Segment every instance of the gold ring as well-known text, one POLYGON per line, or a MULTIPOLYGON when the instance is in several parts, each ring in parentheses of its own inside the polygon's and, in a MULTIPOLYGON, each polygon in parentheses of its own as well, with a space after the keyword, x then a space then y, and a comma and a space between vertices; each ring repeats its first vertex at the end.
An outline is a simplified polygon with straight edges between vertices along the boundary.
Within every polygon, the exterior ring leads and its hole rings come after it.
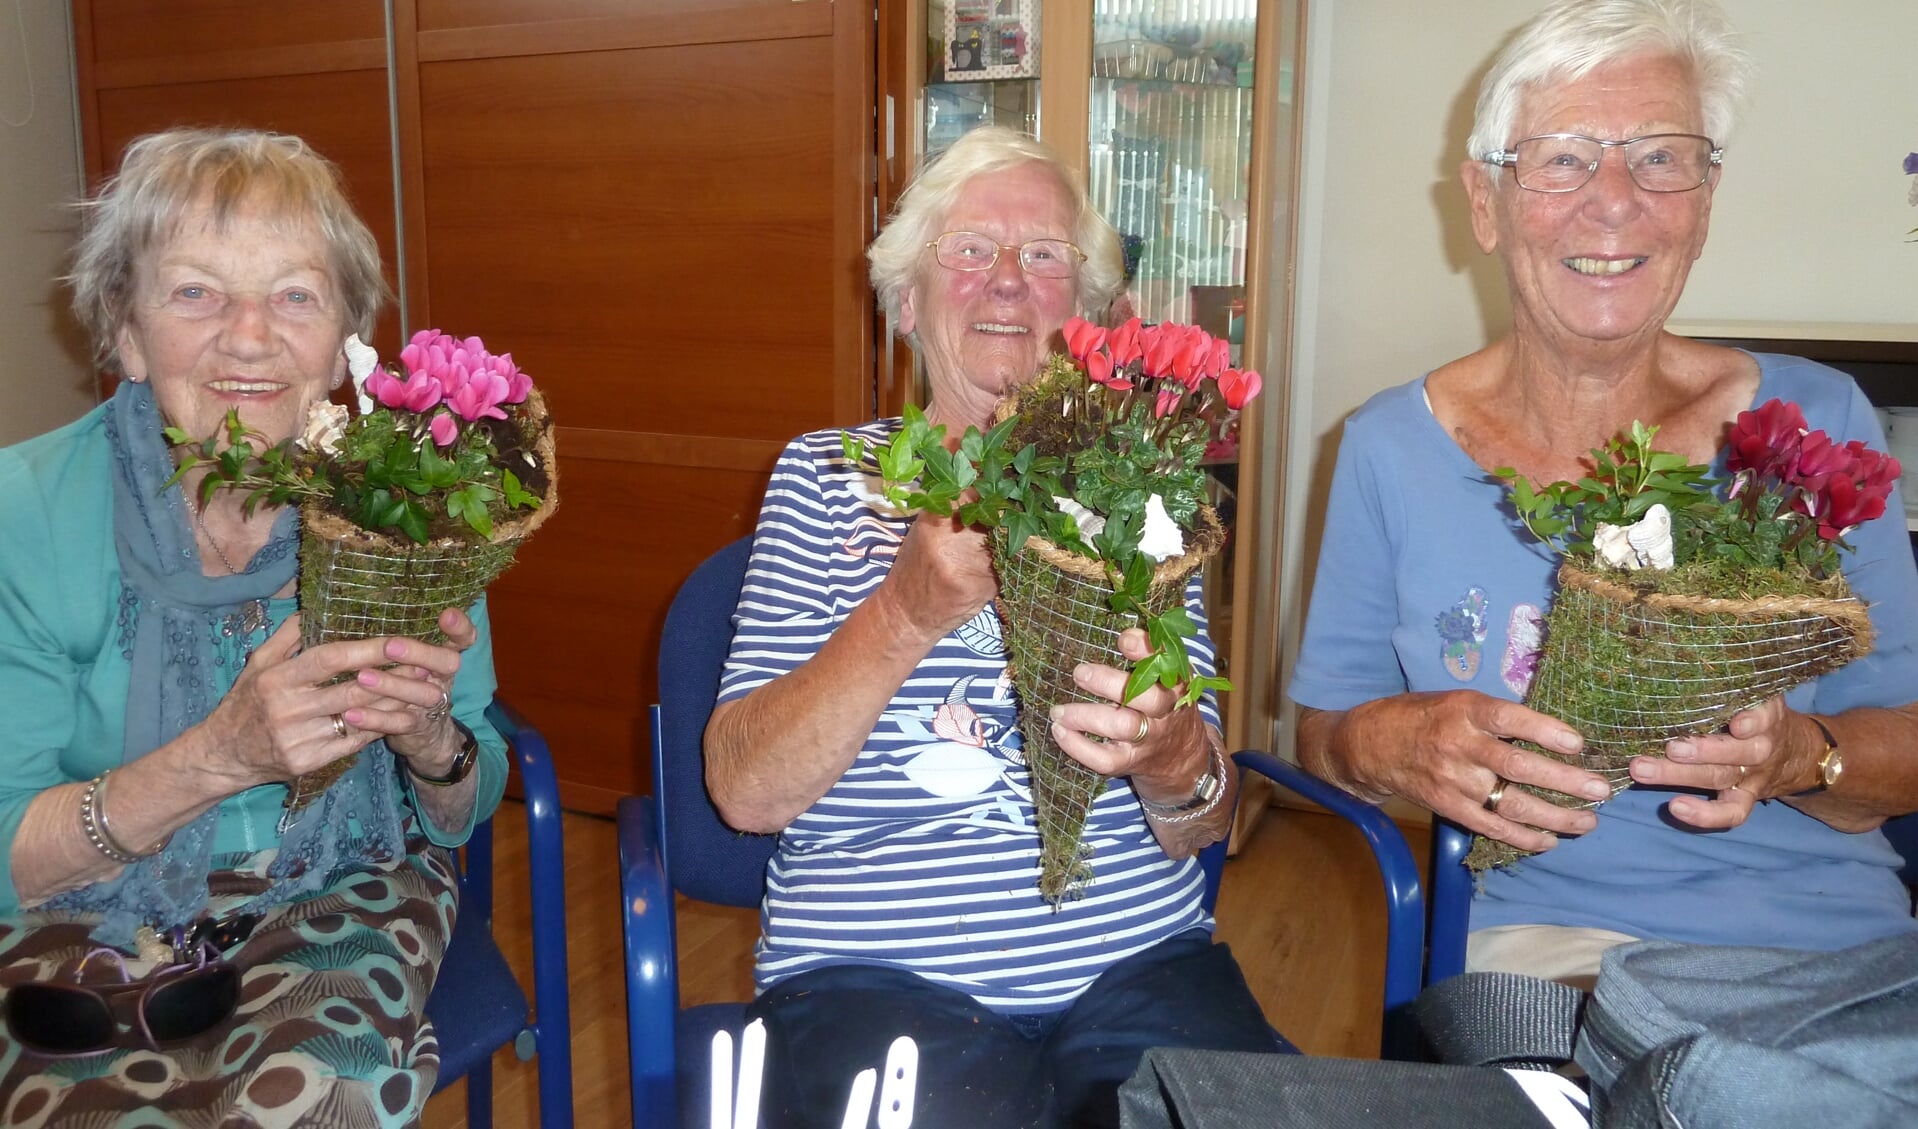
POLYGON ((341 738, 349 737, 348 728, 341 715, 336 714, 331 716, 331 725, 336 735, 341 738))
POLYGON ((1483 802, 1484 809, 1489 812, 1495 812, 1504 794, 1509 781, 1502 777, 1498 777, 1494 785, 1483 802))
POLYGON ((1151 718, 1149 716, 1141 714, 1139 729, 1136 735, 1131 739, 1131 743, 1136 745, 1145 741, 1148 735, 1151 718))

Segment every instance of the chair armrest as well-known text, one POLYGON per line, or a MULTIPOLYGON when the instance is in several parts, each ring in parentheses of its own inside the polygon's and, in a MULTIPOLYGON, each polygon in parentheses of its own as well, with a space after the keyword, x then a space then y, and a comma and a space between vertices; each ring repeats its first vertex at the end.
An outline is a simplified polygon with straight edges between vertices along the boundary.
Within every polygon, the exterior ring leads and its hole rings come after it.
POLYGON ((677 1124, 675 1026, 678 1004, 674 894, 665 869, 659 820, 652 797, 621 797, 616 807, 626 965, 631 1087, 636 1123, 677 1124))
POLYGON ((1435 824, 1430 872, 1431 902, 1429 951, 1426 980, 1430 985, 1464 972, 1471 900, 1474 893, 1475 881, 1464 860, 1472 845, 1472 834, 1448 821, 1438 820, 1435 824))
POLYGON ((1386 899, 1387 937, 1384 1002, 1386 1017, 1381 1048, 1388 1058, 1408 1058, 1412 1049, 1404 1043, 1408 1033, 1398 1018, 1420 992, 1425 940, 1425 921, 1419 869, 1401 830, 1377 807, 1359 799, 1284 760, 1254 749, 1235 753, 1235 762, 1349 821, 1365 836, 1379 870, 1386 899))
POLYGON ((572 1076, 568 957, 566 943, 565 875, 562 820, 556 774, 546 739, 526 718, 497 696, 486 714, 510 744, 520 771, 527 826, 534 988, 533 1029, 541 1062, 541 1081, 550 1075, 566 1082, 550 1091, 542 1084, 542 1124, 567 1124, 572 1120, 570 1081, 572 1076))

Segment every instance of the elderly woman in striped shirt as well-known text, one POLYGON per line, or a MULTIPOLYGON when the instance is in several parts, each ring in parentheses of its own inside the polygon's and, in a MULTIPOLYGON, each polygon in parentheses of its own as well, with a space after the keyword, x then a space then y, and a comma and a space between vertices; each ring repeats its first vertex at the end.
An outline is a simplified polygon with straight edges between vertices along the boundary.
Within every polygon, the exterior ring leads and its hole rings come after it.
MULTIPOLYGON (((720 695, 706 739, 707 781, 721 815, 735 828, 781 836, 768 876, 752 1013, 768 1020, 768 1116, 779 1125, 838 1125, 851 1078, 903 1032, 921 1046, 915 1126, 1116 1125, 1116 1090, 1149 1045, 1272 1051, 1274 1037, 1225 945, 1213 945, 1196 850, 1226 835, 1236 777, 1222 755, 1214 705, 1174 712, 1172 694, 1157 687, 1122 705, 1123 671, 1082 666, 1078 683, 1105 701, 1059 707, 1053 725, 1062 749, 1116 780, 1096 801, 1085 832, 1100 867, 1084 898, 1053 908, 1036 888, 1039 842, 993 599, 998 589, 982 534, 939 517, 902 518, 874 508, 868 483, 844 460, 837 428, 797 438, 776 465, 760 518, 720 695)), ((922 171, 868 255, 880 300, 928 363, 933 423, 984 426, 1001 393, 1034 375, 1067 317, 1109 305, 1122 282, 1116 234, 1089 206, 1075 174, 1029 136, 991 127, 968 134, 922 171)), ((853 430, 882 443, 901 423, 891 418, 853 430)), ((1192 648, 1195 664, 1210 672, 1211 646, 1202 636, 1192 648)), ((1135 660, 1147 652, 1140 631, 1121 642, 1135 660)), ((1187 603, 1203 623, 1195 584, 1187 603)))

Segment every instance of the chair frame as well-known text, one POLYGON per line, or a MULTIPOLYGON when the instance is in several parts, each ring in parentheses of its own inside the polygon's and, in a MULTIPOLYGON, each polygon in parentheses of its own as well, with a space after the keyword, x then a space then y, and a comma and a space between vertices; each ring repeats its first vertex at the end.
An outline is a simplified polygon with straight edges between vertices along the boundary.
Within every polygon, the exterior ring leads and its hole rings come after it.
MULTIPOLYGON (((557 778, 545 736, 508 703, 496 696, 486 715, 506 739, 520 772, 527 825, 533 968, 533 994, 529 1016, 511 1042, 523 1062, 536 1056, 541 1126, 564 1129, 574 1123, 568 970, 565 936, 564 856, 557 778)), ((493 816, 476 824, 465 846, 460 868, 460 914, 473 915, 492 933, 494 851, 493 816)), ((467 1123, 481 1129, 493 1122, 492 1066, 490 1054, 461 1076, 443 1076, 436 1082, 435 1093, 463 1077, 467 1080, 467 1123)))

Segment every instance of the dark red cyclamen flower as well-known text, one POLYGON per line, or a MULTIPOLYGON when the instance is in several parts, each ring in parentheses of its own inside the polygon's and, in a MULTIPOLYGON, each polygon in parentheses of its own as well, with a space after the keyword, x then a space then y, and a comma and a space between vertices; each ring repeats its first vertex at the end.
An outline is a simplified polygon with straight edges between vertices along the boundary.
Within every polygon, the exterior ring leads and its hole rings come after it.
POLYGON ((1851 451, 1834 443, 1826 432, 1818 430, 1803 435, 1794 461, 1776 472, 1787 482, 1813 492, 1820 490, 1825 482, 1834 476, 1849 477, 1857 470, 1857 459, 1851 451))
POLYGON ((1836 540, 1861 523, 1881 517, 1886 511, 1890 486, 1866 487, 1846 476, 1832 476, 1825 485, 1819 500, 1818 535, 1825 540, 1836 540))
POLYGON ((1727 465, 1733 471, 1751 470, 1760 475, 1788 477, 1797 459, 1799 447, 1807 427, 1802 413, 1795 404, 1774 398, 1758 408, 1740 413, 1736 418, 1727 439, 1727 465))

